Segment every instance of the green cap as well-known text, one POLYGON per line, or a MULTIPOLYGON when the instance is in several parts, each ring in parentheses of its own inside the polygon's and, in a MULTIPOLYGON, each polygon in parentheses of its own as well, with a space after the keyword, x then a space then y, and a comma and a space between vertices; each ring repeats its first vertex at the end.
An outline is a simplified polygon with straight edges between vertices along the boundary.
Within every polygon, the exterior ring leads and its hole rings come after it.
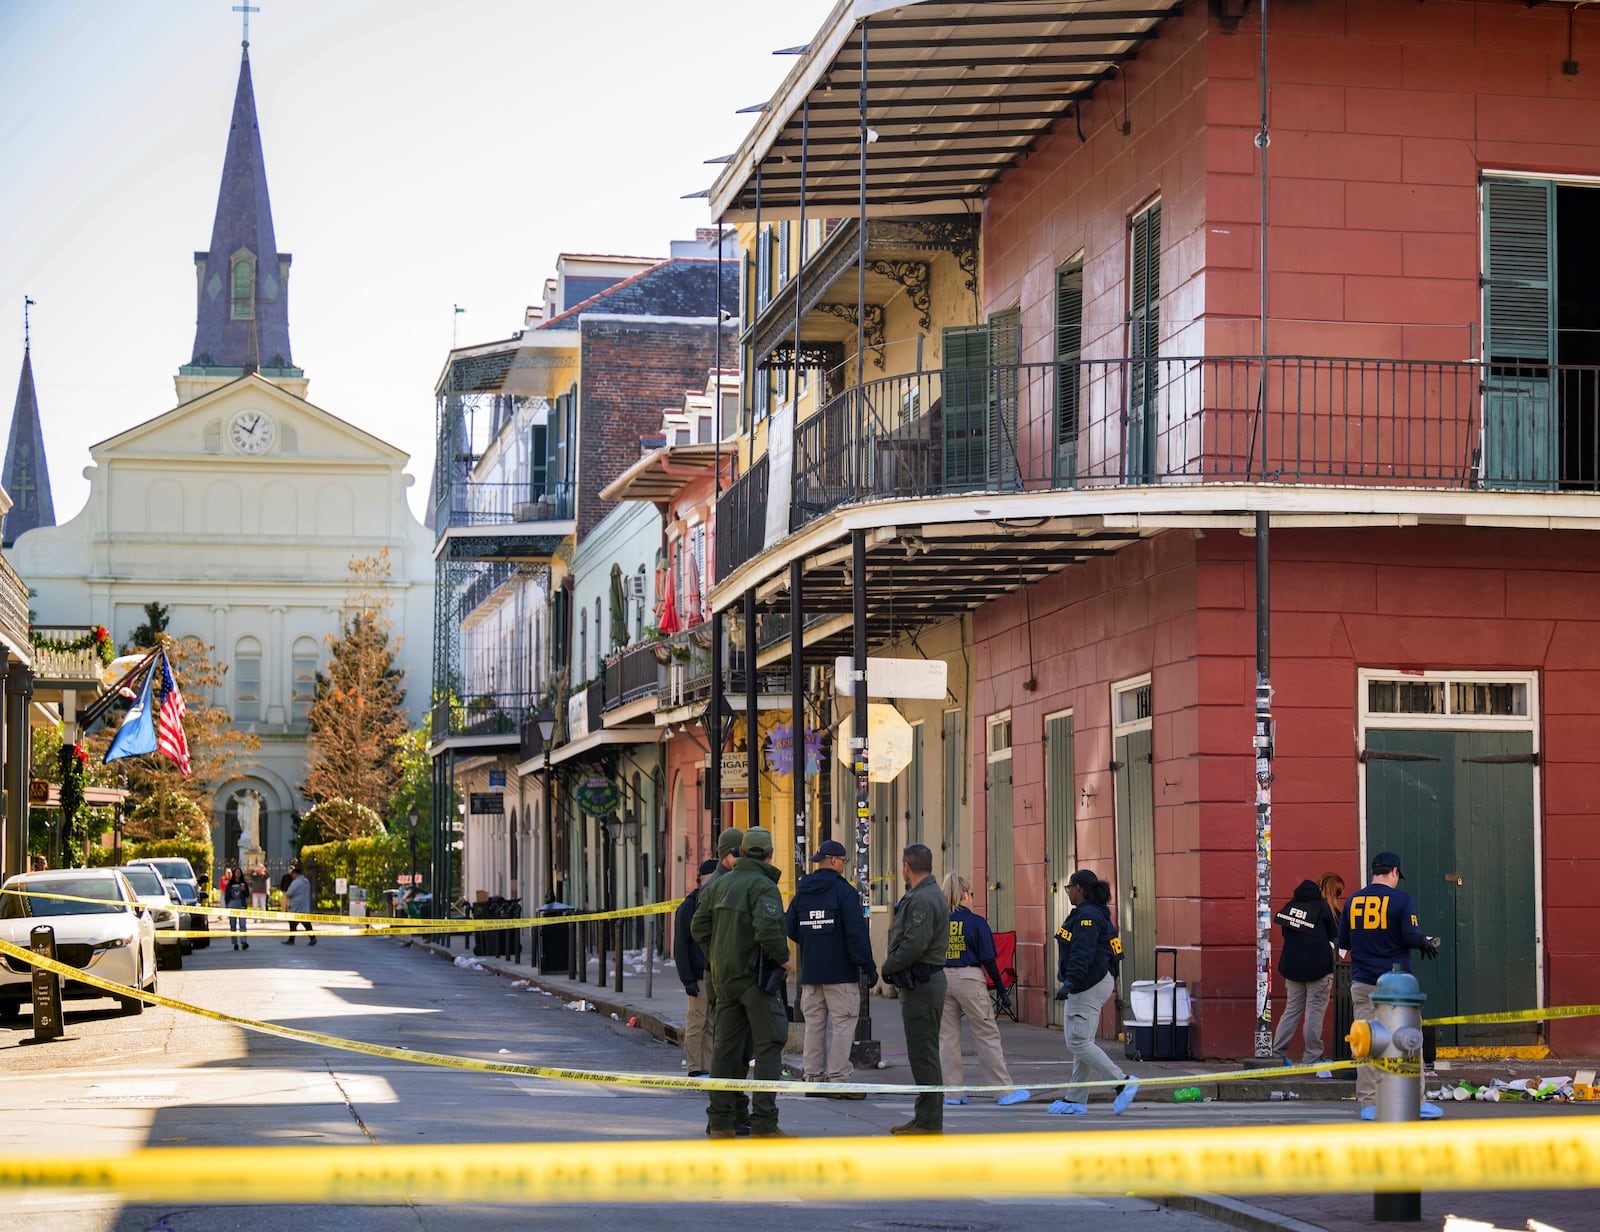
POLYGON ((746 836, 736 828, 730 828, 720 833, 717 844, 717 854, 719 858, 738 853, 746 836))
POLYGON ((764 828, 757 827, 750 830, 743 836, 743 848, 744 854, 753 856, 760 855, 770 855, 773 850, 773 841, 770 832, 764 828))

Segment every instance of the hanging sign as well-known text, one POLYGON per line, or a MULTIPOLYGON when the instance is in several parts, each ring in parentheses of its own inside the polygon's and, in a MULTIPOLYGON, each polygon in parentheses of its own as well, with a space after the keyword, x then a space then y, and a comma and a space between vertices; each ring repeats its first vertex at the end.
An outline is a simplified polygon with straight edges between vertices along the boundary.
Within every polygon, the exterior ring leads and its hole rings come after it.
POLYGON ((615 784, 603 777, 596 776, 588 779, 578 787, 574 795, 580 810, 588 816, 597 817, 607 816, 615 812, 621 801, 621 794, 615 784))
MULTIPOLYGON (((793 723, 776 723, 766 739, 765 750, 766 760, 776 775, 789 776, 794 772, 793 723)), ((815 776, 820 770, 821 734, 814 730, 806 730, 804 737, 805 776, 815 776)))
POLYGON ((490 792, 480 793, 474 792, 469 794, 469 813, 476 815, 504 815, 504 803, 503 792, 490 792))
MULTIPOLYGON (((867 689, 869 697, 902 698, 940 700, 946 698, 948 664, 942 659, 903 659, 869 656, 867 663, 867 689)), ((835 687, 840 696, 853 697, 855 684, 852 676, 854 660, 849 656, 839 656, 835 661, 835 687)))
MULTIPOLYGON (((722 754, 721 760, 720 779, 722 793, 726 795, 733 793, 744 793, 748 791, 749 773, 749 760, 748 753, 743 751, 722 754)), ((705 773, 709 776, 711 762, 708 754, 703 764, 705 773)))

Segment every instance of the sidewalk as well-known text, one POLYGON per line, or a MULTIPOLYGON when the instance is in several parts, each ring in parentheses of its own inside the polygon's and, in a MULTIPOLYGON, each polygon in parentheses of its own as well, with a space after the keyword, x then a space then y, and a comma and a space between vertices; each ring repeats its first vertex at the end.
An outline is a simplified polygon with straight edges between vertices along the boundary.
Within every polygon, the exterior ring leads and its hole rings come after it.
MULTIPOLYGON (((493 957, 474 957, 458 943, 454 948, 418 940, 415 944, 449 960, 465 956, 487 971, 526 981, 568 1001, 585 1000, 597 1012, 623 1020, 637 1018, 639 1028, 673 1044, 681 1044, 686 1000, 673 963, 656 958, 647 986, 645 954, 635 951, 624 954, 622 991, 616 990, 616 972, 609 956, 604 987, 597 984, 597 963, 589 962, 584 982, 568 979, 566 974, 541 974, 531 965, 493 957)), ((1183 1195, 1164 1200, 1172 1208, 1193 1211, 1246 1232, 1360 1232, 1373 1226, 1371 1194, 1299 1194, 1238 1199, 1208 1194, 1183 1195)), ((1584 1190, 1528 1193, 1424 1193, 1422 1227, 1438 1227, 1449 1213, 1488 1221, 1502 1228, 1524 1227, 1531 1212, 1563 1232, 1586 1228, 1593 1213, 1584 1190)), ((1115 1041, 1101 1041, 1118 1064, 1142 1077, 1193 1075, 1206 1100, 1267 1101, 1280 1091, 1300 1100, 1333 1101, 1354 1099, 1353 1071, 1339 1071, 1335 1080, 1303 1079, 1205 1081, 1204 1076, 1248 1068, 1253 1063, 1222 1060, 1172 1062, 1126 1061, 1115 1041)), ((1000 1021, 1005 1056, 1014 1080, 1041 1100, 1064 1082, 1071 1068, 1059 1029, 1000 1021)), ((861 1073, 862 1080, 909 1081, 904 1035, 897 1001, 874 995, 870 1008, 873 1037, 881 1043, 883 1061, 878 1075, 861 1073)), ((1595 1060, 1457 1061, 1438 1075, 1441 1085, 1457 1077, 1530 1077, 1597 1067, 1595 1060)), ((1138 1100, 1171 1102, 1174 1087, 1143 1087, 1138 1100)), ((982 1081, 976 1060, 968 1057, 967 1078, 982 1081)), ((786 1063, 798 1074, 799 1055, 786 1052, 786 1063)))

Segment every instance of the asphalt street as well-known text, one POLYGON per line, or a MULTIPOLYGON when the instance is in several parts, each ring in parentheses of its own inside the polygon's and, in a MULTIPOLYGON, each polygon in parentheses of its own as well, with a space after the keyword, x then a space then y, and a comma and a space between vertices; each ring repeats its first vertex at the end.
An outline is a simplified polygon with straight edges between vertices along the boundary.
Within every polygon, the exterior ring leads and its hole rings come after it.
MULTIPOLYGON (((66 1039, 34 1046, 26 1012, 18 1030, 0 1030, 0 1148, 6 1152, 113 1153, 144 1147, 516 1143, 704 1138, 703 1096, 687 1092, 645 1091, 428 1067, 285 1040, 161 1008, 123 1017, 112 1002, 69 1002, 66 1039)), ((258 935, 247 953, 216 943, 160 977, 164 995, 234 1014, 394 1047, 593 1070, 680 1073, 680 1051, 605 1015, 569 1011, 562 1001, 487 972, 468 970, 388 939, 327 939, 315 948, 258 935)), ((660 1203, 647 1207, 302 1206, 187 1208, 125 1207, 115 1199, 69 1194, 8 1197, 3 1225, 14 1232, 177 1232, 222 1227, 274 1230, 488 1229, 586 1225, 610 1227, 647 1219, 660 1230, 705 1226, 705 1203, 660 1203)), ((773 1218, 766 1205, 787 1208, 781 1224, 818 1229, 1055 1229, 1068 1219, 1112 1220, 1120 1232, 1186 1232, 1219 1227, 1207 1218, 1135 1198, 943 1199, 941 1177, 929 1175, 927 1203, 715 1205, 720 1217, 773 1218)), ((1047 1116, 1047 1081, 1065 1076, 1065 1063, 1052 1072, 1028 1073, 1035 1100, 1011 1109, 983 1101, 947 1110, 947 1133, 1066 1133, 1111 1129, 1283 1124, 1287 1132, 1314 1133, 1316 1124, 1350 1119, 1347 1105, 1313 1103, 1139 1104, 1119 1119, 1103 1104, 1081 1119, 1047 1116)), ((786 1097, 780 1104, 783 1128, 806 1137, 878 1136, 910 1114, 910 1098, 871 1097, 858 1103, 786 1097)), ((903 1069, 882 1072, 885 1081, 909 1081, 903 1069)))

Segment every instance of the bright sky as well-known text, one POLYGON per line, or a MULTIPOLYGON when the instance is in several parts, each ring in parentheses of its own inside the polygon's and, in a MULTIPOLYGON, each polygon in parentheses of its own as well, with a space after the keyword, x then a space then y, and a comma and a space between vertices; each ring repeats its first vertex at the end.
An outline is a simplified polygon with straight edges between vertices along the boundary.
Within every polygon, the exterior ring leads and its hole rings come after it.
MULTIPOLYGON (((410 452, 413 508, 420 512, 433 453, 433 385, 452 342, 453 304, 468 309, 458 320, 461 344, 505 337, 519 326, 561 251, 667 255, 669 242, 710 223, 705 200, 679 199, 709 186, 717 170, 703 160, 732 153, 756 117, 734 112, 769 98, 795 61, 771 52, 808 42, 834 0, 608 0, 262 0, 250 23, 251 62, 277 241, 294 258, 289 299, 293 357, 310 379, 309 400, 410 452)), ((88 446, 174 406, 173 375, 191 357, 195 312, 194 252, 209 244, 240 54, 239 0, 171 0, 137 5, 94 0, 0 0, 0 412, 8 426, 23 349, 23 295, 33 297, 33 360, 58 523, 73 517, 87 498, 88 446)))

